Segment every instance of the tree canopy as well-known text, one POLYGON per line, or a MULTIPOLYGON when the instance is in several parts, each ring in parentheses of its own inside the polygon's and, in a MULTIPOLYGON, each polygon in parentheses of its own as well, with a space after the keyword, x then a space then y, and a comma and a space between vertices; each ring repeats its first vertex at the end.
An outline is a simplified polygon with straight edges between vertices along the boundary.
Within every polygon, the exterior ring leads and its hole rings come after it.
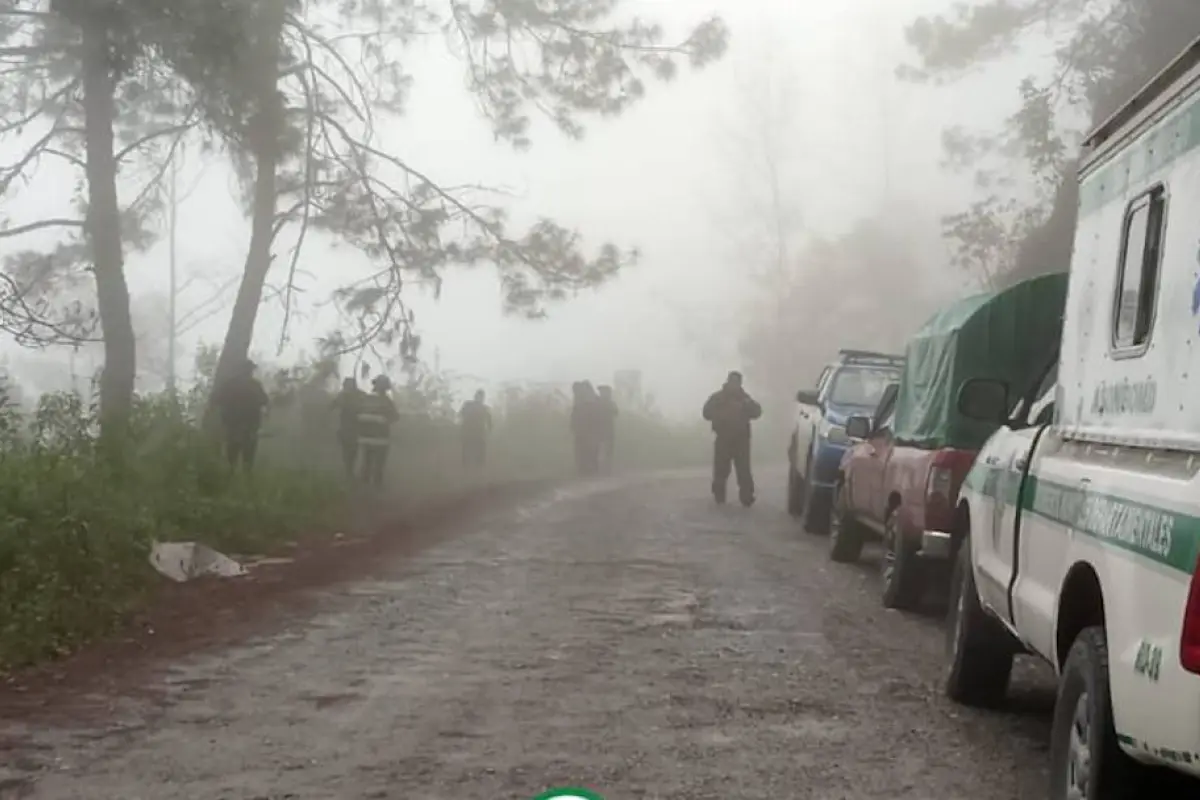
POLYGON ((1018 86, 1018 108, 998 131, 947 130, 943 136, 948 165, 972 173, 980 196, 967 209, 946 218, 946 233, 955 245, 956 262, 987 283, 1001 283, 1032 274, 1068 268, 1078 189, 1074 173, 1080 134, 1108 116, 1200 33, 1200 5, 1191 0, 960 0, 949 13, 917 19, 906 32, 918 62, 899 71, 903 78, 944 84, 1022 51, 1032 42, 1043 41, 1052 47, 1052 67, 1028 75, 1018 86))
POLYGON ((445 185, 380 142, 381 120, 403 116, 412 79, 404 69, 416 38, 440 33, 463 64, 466 87, 498 139, 520 149, 531 146, 533 117, 543 115, 568 137, 582 136, 585 117, 617 115, 645 96, 647 81, 672 79, 682 61, 701 68, 723 54, 728 32, 719 18, 705 20, 676 42, 658 25, 624 13, 620 0, 260 0, 185 0, 168 5, 154 0, 1 0, 0 5, 0 67, 8 77, 0 94, 0 137, 30 146, 26 156, 0 173, 0 198, 49 158, 80 171, 74 185, 77 219, 5 221, 0 236, 13 237, 56 227, 68 233, 50 246, 24 248, 5 262, 0 320, 26 343, 77 341, 93 334, 96 319, 90 299, 62 305, 63 292, 89 273, 95 278, 98 316, 105 343, 110 403, 128 406, 135 357, 123 263, 125 250, 152 242, 165 165, 188 136, 229 157, 241 179, 252 228, 245 269, 217 374, 246 355, 282 234, 293 239, 276 292, 291 316, 303 243, 312 231, 328 234, 357 247, 376 267, 368 274, 347 276, 336 296, 348 325, 325 339, 331 353, 381 344, 411 358, 419 342, 403 292, 413 277, 437 285, 447 268, 485 264, 499 270, 506 310, 539 317, 550 303, 606 281, 636 258, 636 250, 606 243, 586 254, 581 235, 544 217, 522 232, 511 229, 501 196, 485 187, 445 185), (131 202, 117 202, 139 168, 146 180, 131 202))

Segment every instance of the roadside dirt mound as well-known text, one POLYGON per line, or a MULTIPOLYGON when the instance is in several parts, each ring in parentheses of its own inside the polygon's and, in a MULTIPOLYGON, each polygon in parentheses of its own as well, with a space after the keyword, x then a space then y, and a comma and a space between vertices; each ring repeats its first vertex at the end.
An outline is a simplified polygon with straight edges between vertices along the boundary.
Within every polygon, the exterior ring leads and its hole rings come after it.
POLYGON ((235 643, 279 626, 310 608, 313 590, 368 576, 383 563, 413 554, 464 528, 472 515, 535 495, 551 484, 531 481, 485 486, 457 493, 402 513, 377 514, 386 521, 360 521, 358 533, 327 533, 300 540, 279 558, 254 566, 249 576, 237 578, 204 578, 178 585, 164 579, 145 608, 112 637, 92 643, 61 660, 27 670, 0 681, 0 718, 81 722, 90 717, 111 712, 120 697, 155 694, 151 675, 182 656, 235 643))

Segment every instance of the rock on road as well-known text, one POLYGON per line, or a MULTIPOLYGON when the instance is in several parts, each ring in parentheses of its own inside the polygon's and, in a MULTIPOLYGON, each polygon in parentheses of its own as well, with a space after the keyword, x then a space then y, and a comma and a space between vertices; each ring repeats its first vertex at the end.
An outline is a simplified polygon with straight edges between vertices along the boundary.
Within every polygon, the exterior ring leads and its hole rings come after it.
POLYGON ((0 796, 120 800, 316 800, 386 798, 433 800, 528 800, 549 786, 587 786, 613 798, 763 798, 992 800, 1045 797, 1048 712, 1054 686, 1039 669, 1019 669, 1009 710, 989 714, 954 707, 939 695, 943 635, 937 619, 882 610, 871 550, 858 567, 829 564, 824 540, 804 534, 781 509, 782 487, 767 479, 757 507, 713 506, 702 474, 609 479, 552 491, 515 507, 497 508, 464 523, 462 534, 387 570, 389 579, 339 586, 321 599, 319 613, 273 636, 175 665, 164 678, 173 688, 168 705, 153 712, 132 702, 105 725, 88 729, 27 730, 0 721, 0 736, 25 742, 16 763, 0 764, 0 796))

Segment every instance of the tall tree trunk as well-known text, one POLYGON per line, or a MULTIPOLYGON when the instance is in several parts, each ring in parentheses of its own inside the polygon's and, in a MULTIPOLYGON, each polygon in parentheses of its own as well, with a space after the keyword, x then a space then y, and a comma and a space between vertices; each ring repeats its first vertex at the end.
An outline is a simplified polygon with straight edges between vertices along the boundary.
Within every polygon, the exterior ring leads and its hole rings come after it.
MULTIPOLYGON (((252 230, 242 278, 214 376, 214 388, 225 382, 248 356, 267 275, 272 263, 271 249, 276 212, 278 167, 282 156, 281 150, 283 115, 282 99, 278 89, 282 37, 288 0, 264 0, 254 73, 250 78, 254 82, 257 109, 251 122, 248 138, 256 169, 252 211, 252 230)), ((210 402, 205 421, 211 426, 215 410, 210 402)))
POLYGON ((96 284, 98 309, 103 335, 105 361, 100 381, 100 401, 102 434, 107 441, 118 440, 125 431, 132 408, 136 371, 136 345, 130 310, 129 292, 124 272, 120 212, 116 183, 117 167, 114 155, 114 101, 115 79, 109 31, 101 20, 85 22, 82 28, 82 59, 88 192, 87 226, 96 284))

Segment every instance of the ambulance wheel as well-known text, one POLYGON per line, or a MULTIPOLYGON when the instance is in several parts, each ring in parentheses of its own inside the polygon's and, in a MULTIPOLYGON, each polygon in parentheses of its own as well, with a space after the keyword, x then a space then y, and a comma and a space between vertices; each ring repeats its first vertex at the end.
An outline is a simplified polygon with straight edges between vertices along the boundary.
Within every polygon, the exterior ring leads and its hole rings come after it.
POLYGON ((1060 678, 1051 732, 1051 782, 1049 796, 1052 800, 1129 800, 1157 794, 1144 782, 1152 776, 1148 769, 1139 765, 1120 749, 1113 722, 1109 676, 1109 658, 1104 626, 1093 626, 1083 630, 1072 645, 1060 678))
POLYGON ((946 670, 944 687, 945 695, 955 702, 974 707, 996 707, 1005 700, 1013 665, 1014 649, 1009 635, 998 622, 987 615, 979 600, 973 574, 969 540, 959 548, 952 575, 946 630, 946 670))

